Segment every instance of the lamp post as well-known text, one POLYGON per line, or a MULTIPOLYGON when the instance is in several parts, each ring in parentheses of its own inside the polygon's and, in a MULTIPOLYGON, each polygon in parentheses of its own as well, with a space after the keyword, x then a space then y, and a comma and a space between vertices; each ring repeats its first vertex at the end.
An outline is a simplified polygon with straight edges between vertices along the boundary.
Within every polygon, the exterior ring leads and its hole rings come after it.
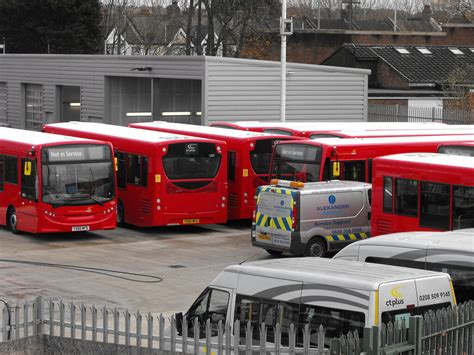
POLYGON ((280 101, 281 105, 280 110, 280 121, 285 123, 286 117, 286 37, 292 34, 293 30, 293 26, 292 19, 287 19, 287 0, 281 0, 282 4, 282 13, 280 21, 281 48, 281 96, 280 101))

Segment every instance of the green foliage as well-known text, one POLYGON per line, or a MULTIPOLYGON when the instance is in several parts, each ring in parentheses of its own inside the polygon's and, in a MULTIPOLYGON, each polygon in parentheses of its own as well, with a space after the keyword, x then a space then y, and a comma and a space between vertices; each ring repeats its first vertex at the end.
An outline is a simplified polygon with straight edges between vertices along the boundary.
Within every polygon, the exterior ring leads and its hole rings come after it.
POLYGON ((99 0, 0 0, 0 41, 5 37, 7 53, 47 53, 49 45, 49 53, 86 54, 99 53, 101 40, 100 25, 101 16, 99 0))

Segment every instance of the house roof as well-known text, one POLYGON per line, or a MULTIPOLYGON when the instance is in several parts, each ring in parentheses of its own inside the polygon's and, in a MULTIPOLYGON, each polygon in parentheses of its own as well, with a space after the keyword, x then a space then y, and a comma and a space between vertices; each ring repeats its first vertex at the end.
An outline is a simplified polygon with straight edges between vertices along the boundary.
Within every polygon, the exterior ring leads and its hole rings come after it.
POLYGON ((474 85, 474 70, 472 70, 474 63, 474 48, 467 47, 443 46, 406 46, 345 44, 343 48, 351 53, 359 60, 375 60, 384 62, 411 84, 423 86, 432 86, 446 83, 450 74, 455 70, 465 68, 466 73, 463 83, 466 84, 474 85), (400 53, 397 49, 403 48, 405 53, 400 53), (458 54, 453 53, 454 48, 459 50, 458 54), (421 47, 425 49, 423 54, 420 50, 421 47))

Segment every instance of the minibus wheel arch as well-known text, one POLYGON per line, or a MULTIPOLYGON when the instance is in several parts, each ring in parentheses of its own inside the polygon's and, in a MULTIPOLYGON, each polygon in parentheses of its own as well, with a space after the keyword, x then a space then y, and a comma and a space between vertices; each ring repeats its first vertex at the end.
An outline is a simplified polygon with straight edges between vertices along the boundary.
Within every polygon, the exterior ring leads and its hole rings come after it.
POLYGON ((321 236, 313 236, 309 241, 306 246, 305 256, 316 257, 324 257, 328 249, 327 241, 321 236))

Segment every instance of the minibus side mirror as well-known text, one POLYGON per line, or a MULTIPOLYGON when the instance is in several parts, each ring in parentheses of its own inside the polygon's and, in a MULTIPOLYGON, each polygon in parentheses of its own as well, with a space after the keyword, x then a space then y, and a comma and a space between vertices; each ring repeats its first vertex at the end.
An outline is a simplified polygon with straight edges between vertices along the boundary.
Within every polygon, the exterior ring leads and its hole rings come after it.
POLYGON ((182 335, 183 324, 183 313, 181 312, 174 314, 175 317, 177 332, 180 335, 182 335))

